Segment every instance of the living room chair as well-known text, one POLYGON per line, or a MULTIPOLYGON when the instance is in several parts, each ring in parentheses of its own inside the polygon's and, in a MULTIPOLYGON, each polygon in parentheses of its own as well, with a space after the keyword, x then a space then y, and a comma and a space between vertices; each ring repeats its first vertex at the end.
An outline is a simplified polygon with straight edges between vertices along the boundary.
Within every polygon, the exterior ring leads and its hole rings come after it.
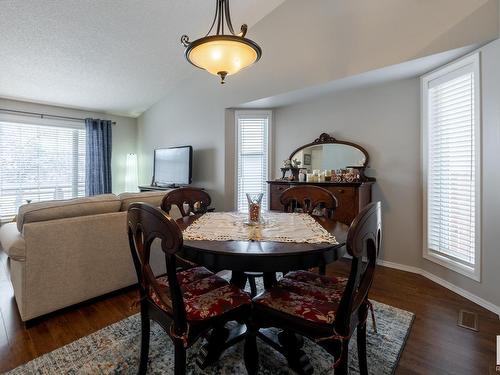
POLYGON ((366 323, 368 312, 371 307, 368 296, 373 280, 377 257, 380 249, 382 228, 381 217, 381 202, 376 202, 368 205, 359 213, 349 228, 346 243, 347 252, 352 257, 349 278, 335 277, 328 277, 305 271, 295 271, 288 274, 273 287, 253 299, 253 312, 246 343, 249 355, 248 363, 254 365, 250 372, 255 374, 258 370, 258 355, 255 347, 257 330, 266 327, 276 327, 284 330, 280 336, 281 345, 276 348, 286 356, 291 367, 300 373, 311 374, 313 369, 303 361, 304 354, 299 345, 302 336, 308 337, 334 356, 335 375, 348 373, 348 345, 356 328, 360 374, 368 374, 366 351, 366 323), (363 262, 363 256, 367 256, 367 262, 363 262))
MULTIPOLYGON (((203 334, 213 328, 212 335, 216 335, 226 322, 233 320, 245 321, 250 311, 251 301, 249 295, 203 267, 194 267, 182 271, 178 271, 176 253, 182 248, 183 242, 182 232, 172 218, 153 206, 145 203, 132 203, 128 210, 128 235, 131 252, 139 283, 141 315, 141 346, 139 374, 146 374, 149 353, 150 319, 156 321, 165 331, 174 343, 175 353, 175 375, 186 374, 186 350, 203 334), (149 263, 151 246, 155 240, 160 240, 165 257, 167 276, 155 277, 149 263)), ((221 341, 212 336, 214 344, 219 345, 221 341)), ((218 358, 211 358, 212 362, 218 358)))

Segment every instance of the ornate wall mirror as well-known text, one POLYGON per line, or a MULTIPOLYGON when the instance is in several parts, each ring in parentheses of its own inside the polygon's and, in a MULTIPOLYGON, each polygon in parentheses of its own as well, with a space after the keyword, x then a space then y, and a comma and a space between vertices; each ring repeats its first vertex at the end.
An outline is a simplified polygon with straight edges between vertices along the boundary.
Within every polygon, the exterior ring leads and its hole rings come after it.
POLYGON ((295 160, 300 161, 299 168, 307 169, 309 172, 316 169, 321 170, 334 170, 350 168, 357 168, 363 170, 368 166, 369 160, 369 156, 366 150, 359 145, 349 142, 338 140, 327 134, 323 133, 313 142, 300 147, 291 153, 289 160, 293 161, 295 160))

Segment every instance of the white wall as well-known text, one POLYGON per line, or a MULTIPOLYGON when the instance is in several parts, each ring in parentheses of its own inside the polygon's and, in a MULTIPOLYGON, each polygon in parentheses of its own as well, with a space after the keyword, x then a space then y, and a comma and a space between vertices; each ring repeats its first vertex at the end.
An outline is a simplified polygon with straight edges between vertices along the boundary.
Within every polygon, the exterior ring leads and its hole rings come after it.
MULTIPOLYGON (((360 144, 370 155, 370 169, 367 173, 377 179, 373 189, 373 200, 382 200, 385 229, 381 257, 386 260, 418 267, 420 263, 420 225, 419 214, 421 209, 420 200, 419 153, 419 88, 417 79, 409 79, 375 86, 330 94, 309 102, 277 109, 275 113, 275 132, 277 141, 275 145, 276 161, 286 159, 292 151, 301 145, 311 142, 325 131, 340 140, 345 140, 360 144)), ((279 176, 279 163, 276 163, 275 174, 279 176)))
POLYGON ((80 118, 92 117, 93 118, 108 119, 116 122, 116 125, 112 127, 112 184, 113 192, 117 194, 125 191, 125 173, 126 155, 129 153, 137 153, 137 120, 133 118, 112 115, 65 108, 25 102, 9 100, 0 98, 0 108, 15 110, 27 111, 80 118))

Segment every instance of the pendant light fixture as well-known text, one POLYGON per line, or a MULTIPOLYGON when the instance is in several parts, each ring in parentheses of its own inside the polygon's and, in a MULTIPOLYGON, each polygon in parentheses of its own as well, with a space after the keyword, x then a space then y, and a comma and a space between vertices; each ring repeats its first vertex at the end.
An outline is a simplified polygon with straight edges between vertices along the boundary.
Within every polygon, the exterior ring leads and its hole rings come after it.
POLYGON ((262 54, 261 48, 252 40, 245 38, 248 28, 246 24, 242 25, 239 33, 235 34, 230 17, 229 0, 216 0, 216 9, 214 18, 211 26, 207 34, 203 37, 192 42, 189 41, 189 37, 186 34, 181 37, 182 44, 186 47, 185 52, 185 57, 190 63, 199 68, 204 69, 212 74, 217 75, 221 78, 221 84, 224 84, 226 76, 234 74, 258 61, 262 54), (216 33, 213 35, 209 35, 216 25, 216 33), (228 34, 225 33, 227 27, 228 34))

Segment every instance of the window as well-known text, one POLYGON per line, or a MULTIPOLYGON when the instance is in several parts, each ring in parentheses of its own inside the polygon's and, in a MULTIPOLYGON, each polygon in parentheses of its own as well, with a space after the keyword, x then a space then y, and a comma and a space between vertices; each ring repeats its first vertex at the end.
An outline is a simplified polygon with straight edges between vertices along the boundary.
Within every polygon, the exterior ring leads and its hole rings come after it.
POLYGON ((422 77, 422 103, 424 207, 424 257, 476 280, 480 280, 480 116, 480 92, 479 55, 475 54, 422 77))
POLYGON ((85 130, 83 126, 73 127, 38 125, 0 121, 0 221, 8 220, 15 216, 20 205, 24 204, 28 201, 35 201, 72 198, 85 195, 85 130))
POLYGON ((263 200, 263 208, 268 209, 268 193, 267 182, 269 174, 269 159, 271 112, 253 111, 246 112, 238 111, 236 113, 237 142, 236 145, 237 167, 236 206, 239 211, 247 212, 248 208, 246 193, 264 193, 263 200))

